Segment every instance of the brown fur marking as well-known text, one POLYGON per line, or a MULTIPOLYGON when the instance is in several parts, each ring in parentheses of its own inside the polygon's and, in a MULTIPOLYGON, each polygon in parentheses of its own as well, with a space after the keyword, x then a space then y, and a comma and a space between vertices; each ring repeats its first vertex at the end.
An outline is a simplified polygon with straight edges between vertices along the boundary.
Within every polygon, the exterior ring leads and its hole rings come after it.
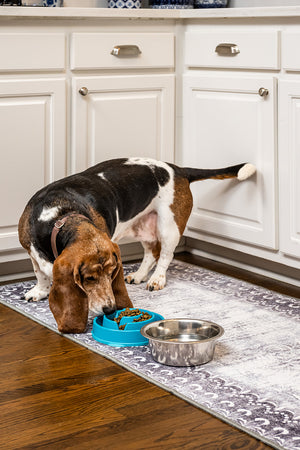
POLYGON ((95 225, 99 230, 103 231, 109 235, 107 225, 104 219, 94 208, 90 207, 89 210, 92 220, 95 225))
POLYGON ((229 173, 227 174, 217 175, 209 178, 212 179, 216 179, 220 180, 232 178, 236 178, 237 175, 233 173, 229 173))
POLYGON ((118 258, 117 267, 117 272, 114 277, 112 283, 112 287, 115 298, 117 309, 122 309, 128 307, 134 307, 128 295, 125 283, 123 268, 121 258, 121 253, 118 245, 114 243, 113 244, 116 254, 118 258))
POLYGON ((159 241, 154 242, 156 243, 150 243, 149 246, 151 249, 153 255, 156 261, 159 259, 161 250, 161 242, 159 241))
POLYGON ((88 299, 85 293, 75 284, 73 274, 74 268, 73 264, 70 264, 70 260, 61 255, 54 261, 53 272, 53 282, 49 297, 49 306, 55 318, 60 332, 67 333, 81 333, 85 331, 88 318, 88 299))
POLYGON ((22 246, 29 252, 30 250, 30 246, 31 242, 30 237, 30 223, 31 211, 31 207, 27 206, 26 207, 19 221, 18 228, 19 240, 22 246))
POLYGON ((174 219, 178 227, 181 236, 183 234, 187 221, 190 215, 192 209, 193 203, 192 193, 191 193, 188 180, 184 178, 175 177, 174 182, 174 202, 170 207, 174 215, 174 219))

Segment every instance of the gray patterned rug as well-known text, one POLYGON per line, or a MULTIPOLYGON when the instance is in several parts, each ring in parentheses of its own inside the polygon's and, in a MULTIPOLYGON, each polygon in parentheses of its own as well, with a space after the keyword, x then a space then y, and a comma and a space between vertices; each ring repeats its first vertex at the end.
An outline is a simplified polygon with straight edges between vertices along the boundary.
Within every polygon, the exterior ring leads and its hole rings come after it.
MULTIPOLYGON (((185 263, 174 261, 168 270, 168 284, 164 290, 157 292, 146 292, 144 284, 138 286, 128 285, 128 292, 135 306, 160 313, 166 318, 187 317, 211 320, 221 325, 225 330, 224 336, 217 342, 214 360, 205 365, 187 368, 175 368, 158 364, 152 359, 148 346, 117 348, 98 343, 91 336, 92 321, 86 334, 66 336, 76 342, 112 360, 118 364, 182 398, 196 406, 247 432, 275 448, 282 449, 300 449, 300 367, 299 342, 300 332, 299 317, 300 301, 242 281, 185 263)), ((49 309, 47 300, 36 303, 27 303, 23 298, 24 293, 33 286, 34 282, 25 282, 0 287, 0 302, 57 332, 55 321, 49 309)), ((124 268, 126 273, 133 271, 136 265, 127 263, 124 268)))

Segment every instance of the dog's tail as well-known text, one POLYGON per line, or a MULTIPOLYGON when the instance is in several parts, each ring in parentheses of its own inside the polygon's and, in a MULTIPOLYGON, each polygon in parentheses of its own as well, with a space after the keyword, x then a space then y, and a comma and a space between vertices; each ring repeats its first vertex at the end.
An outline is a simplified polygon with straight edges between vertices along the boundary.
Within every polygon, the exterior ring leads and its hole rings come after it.
POLYGON ((240 181, 245 180, 253 175, 256 171, 256 167, 249 163, 244 163, 238 165, 217 169, 203 169, 187 168, 183 168, 185 175, 189 182, 198 181, 208 179, 217 179, 222 180, 228 178, 236 178, 240 181))

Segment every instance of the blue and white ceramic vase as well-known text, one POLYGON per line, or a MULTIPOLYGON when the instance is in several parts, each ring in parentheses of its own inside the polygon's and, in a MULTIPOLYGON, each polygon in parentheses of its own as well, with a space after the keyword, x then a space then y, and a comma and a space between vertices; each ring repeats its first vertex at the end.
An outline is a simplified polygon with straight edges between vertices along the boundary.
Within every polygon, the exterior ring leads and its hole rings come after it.
POLYGON ((193 9, 194 7, 194 0, 152 0, 151 4, 151 8, 156 9, 193 9))
POLYGON ((108 7, 111 8, 119 8, 132 9, 136 9, 141 8, 141 0, 108 0, 108 7))
POLYGON ((43 0, 43 6, 50 7, 62 7, 63 5, 63 0, 43 0))
POLYGON ((151 7, 154 9, 193 9, 194 7, 194 0, 152 0, 151 3, 151 7))
POLYGON ((194 0, 194 7, 197 8, 219 8, 226 7, 228 2, 228 0, 194 0))

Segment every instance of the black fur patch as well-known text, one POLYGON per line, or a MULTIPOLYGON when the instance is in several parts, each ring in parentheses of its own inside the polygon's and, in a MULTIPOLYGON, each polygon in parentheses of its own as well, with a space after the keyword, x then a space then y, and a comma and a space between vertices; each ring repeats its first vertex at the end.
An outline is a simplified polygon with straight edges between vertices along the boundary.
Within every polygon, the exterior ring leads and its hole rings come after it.
POLYGON ((157 166, 153 166, 154 174, 160 186, 163 186, 167 184, 170 179, 170 176, 167 170, 161 167, 157 166))
MULTIPOLYGON (((98 198, 94 207, 109 222, 107 206, 111 207, 115 210, 118 209, 119 219, 122 223, 132 218, 145 209, 156 195, 159 189, 159 185, 164 186, 169 179, 169 174, 165 169, 152 165, 146 165, 135 163, 131 163, 130 160, 121 159, 103 162, 87 170, 81 174, 93 178, 95 184, 99 186, 98 191, 102 198, 98 198), (103 204, 103 190, 109 189, 111 196, 110 202, 106 197, 103 204), (100 172, 103 176, 104 180, 99 175, 100 172), (102 186, 99 185, 99 179, 102 186)), ((111 224, 112 235, 116 224, 111 224)))
MULTIPOLYGON (((163 186, 171 179, 168 171, 163 168, 153 165, 131 164, 129 159, 122 158, 103 162, 78 174, 70 176, 50 184, 35 194, 29 202, 34 210, 31 219, 32 241, 42 256, 53 262, 54 258, 51 247, 51 233, 56 220, 72 212, 81 214, 91 219, 89 215, 90 206, 105 219, 111 237, 117 225, 117 212, 121 222, 126 222, 145 209, 151 202, 158 192, 159 186, 163 186), (51 208, 56 206, 60 208, 58 216, 48 221, 40 221, 39 218, 44 207, 51 208)), ((66 245, 77 237, 67 223, 57 236, 57 248, 59 254, 66 245)))

